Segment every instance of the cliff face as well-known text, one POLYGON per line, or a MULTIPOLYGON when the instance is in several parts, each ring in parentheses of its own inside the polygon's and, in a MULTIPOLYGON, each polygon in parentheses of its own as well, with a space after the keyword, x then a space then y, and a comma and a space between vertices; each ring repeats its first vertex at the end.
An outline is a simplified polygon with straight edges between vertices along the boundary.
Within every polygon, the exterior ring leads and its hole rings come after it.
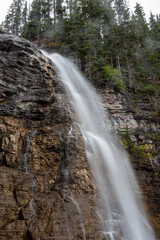
POLYGON ((82 138, 76 125, 72 123, 72 116, 68 114, 69 107, 63 89, 56 80, 55 73, 47 59, 29 42, 14 36, 6 35, 1 35, 0 38, 0 87, 0 174, 1 178, 0 183, 0 207, 1 211, 0 218, 0 239, 12 239, 16 240, 25 239, 57 239, 61 240, 76 239, 83 239, 85 234, 86 239, 101 239, 101 234, 97 232, 100 229, 95 209, 95 186, 86 159, 84 151, 82 138))
POLYGON ((160 169, 160 125, 159 118, 155 112, 153 105, 153 99, 154 97, 149 94, 141 92, 134 93, 132 92, 123 94, 123 95, 112 90, 107 88, 99 91, 102 97, 103 105, 104 109, 108 110, 114 127, 118 132, 120 136, 121 141, 128 152, 137 177, 144 200, 145 207, 149 215, 149 218, 158 236, 160 237, 160 169))
MULTIPOLYGON (((6 240, 10 239, 19 240, 24 239, 33 240, 48 239, 63 240, 73 239, 102 240, 103 236, 95 207, 97 199, 95 192, 95 184, 86 159, 82 137, 77 126, 74 114, 68 105, 64 89, 56 78, 54 70, 51 64, 34 45, 27 41, 11 35, 0 34, 0 41, 0 161, 0 207, 1 211, 0 218, 0 239, 6 240)), ((101 93, 104 103, 104 108, 109 109, 114 127, 119 130, 124 142, 133 157, 133 165, 140 183, 146 205, 152 221, 158 234, 160 223, 160 210, 158 202, 160 198, 159 185, 159 172, 160 168, 158 150, 159 146, 157 136, 160 127, 158 123, 142 115, 141 119, 129 106, 134 106, 134 99, 125 97, 105 88, 101 93), (138 157, 135 153, 139 144, 143 146, 138 157), (133 142, 134 149, 130 148, 133 142), (147 134, 151 132, 155 134, 147 134)), ((142 113, 146 112, 142 109, 142 113)))

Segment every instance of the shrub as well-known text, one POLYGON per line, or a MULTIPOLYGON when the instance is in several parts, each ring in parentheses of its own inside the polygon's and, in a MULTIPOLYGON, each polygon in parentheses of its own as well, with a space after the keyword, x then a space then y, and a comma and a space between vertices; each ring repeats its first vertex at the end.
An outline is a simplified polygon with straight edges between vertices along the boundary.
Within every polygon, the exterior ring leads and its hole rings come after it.
POLYGON ((108 65, 104 67, 104 74, 105 76, 104 81, 106 82, 110 82, 116 89, 120 91, 124 89, 124 86, 121 73, 116 69, 112 67, 109 65, 108 65))

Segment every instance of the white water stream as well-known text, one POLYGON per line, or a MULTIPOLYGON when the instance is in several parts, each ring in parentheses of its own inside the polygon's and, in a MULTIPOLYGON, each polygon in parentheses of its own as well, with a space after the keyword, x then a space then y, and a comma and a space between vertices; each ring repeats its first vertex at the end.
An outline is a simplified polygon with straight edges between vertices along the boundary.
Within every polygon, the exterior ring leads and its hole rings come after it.
POLYGON ((82 230, 83 236, 83 240, 86 240, 86 236, 84 224, 82 213, 81 209, 78 203, 74 198, 72 195, 71 191, 70 194, 70 196, 69 197, 73 203, 75 205, 79 215, 81 228, 82 230))
POLYGON ((43 52, 47 57, 51 59, 57 70, 57 72, 66 89, 70 102, 76 113, 79 120, 79 124, 85 143, 86 152, 90 166, 92 170, 99 192, 100 192, 103 204, 103 208, 99 210, 99 215, 103 225, 103 232, 107 239, 116 240, 156 240, 152 229, 148 221, 141 202, 141 197, 137 182, 127 156, 124 150, 120 148, 113 138, 110 133, 110 128, 108 124, 109 120, 107 114, 100 110, 100 102, 99 98, 91 86, 73 64, 67 59, 57 54, 48 55, 47 53, 43 52))
POLYGON ((29 173, 28 168, 28 158, 31 142, 32 140, 37 133, 37 130, 34 130, 31 134, 30 136, 27 136, 27 140, 26 149, 24 156, 24 169, 25 173, 29 174, 27 173, 29 173))

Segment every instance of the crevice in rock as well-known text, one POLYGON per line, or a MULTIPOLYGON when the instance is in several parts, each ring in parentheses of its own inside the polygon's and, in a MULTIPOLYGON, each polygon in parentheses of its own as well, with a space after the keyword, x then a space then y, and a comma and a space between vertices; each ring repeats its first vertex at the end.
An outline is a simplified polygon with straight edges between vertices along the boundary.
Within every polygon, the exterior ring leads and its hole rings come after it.
POLYGON ((31 232, 27 229, 25 233, 25 235, 24 240, 33 240, 33 237, 31 232))
POLYGON ((18 217, 19 220, 24 220, 24 215, 23 217, 22 208, 19 212, 18 217))
POLYGON ((13 196, 16 202, 17 203, 18 203, 17 198, 17 193, 15 187, 13 190, 13 196))
MULTIPOLYGON (((7 164, 6 156, 4 155, 3 154, 2 159, 0 163, 0 166, 9 167, 12 167, 10 166, 9 166, 8 162, 7 164)), ((3 152, 5 151, 0 151, 3 152)))

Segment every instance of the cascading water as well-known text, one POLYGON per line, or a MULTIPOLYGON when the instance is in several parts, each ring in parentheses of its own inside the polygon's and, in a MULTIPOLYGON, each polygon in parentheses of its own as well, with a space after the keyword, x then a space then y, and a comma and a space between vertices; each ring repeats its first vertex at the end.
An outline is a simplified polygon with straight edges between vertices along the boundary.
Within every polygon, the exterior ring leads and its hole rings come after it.
POLYGON ((83 218, 81 209, 76 201, 72 195, 71 191, 70 194, 70 196, 69 197, 73 203, 75 205, 79 215, 81 228, 82 230, 83 236, 83 240, 86 240, 86 236, 85 229, 83 221, 83 218))
POLYGON ((114 240, 156 240, 152 229, 148 221, 141 202, 141 198, 138 186, 127 156, 124 150, 116 144, 110 133, 110 128, 106 121, 109 122, 107 115, 100 110, 100 105, 99 98, 91 86, 73 64, 67 59, 57 54, 48 55, 47 53, 43 52, 47 57, 51 59, 57 70, 59 76, 65 87, 70 100, 71 104, 75 111, 79 120, 79 126, 83 136, 85 143, 86 152, 90 166, 93 172, 94 177, 102 199, 103 209, 100 209, 98 213, 103 225, 103 232, 107 240, 109 239, 114 240))
POLYGON ((30 136, 27 136, 26 153, 25 151, 24 158, 24 170, 28 175, 28 158, 30 147, 31 142, 34 137, 37 133, 37 130, 36 130, 32 132, 30 136))

